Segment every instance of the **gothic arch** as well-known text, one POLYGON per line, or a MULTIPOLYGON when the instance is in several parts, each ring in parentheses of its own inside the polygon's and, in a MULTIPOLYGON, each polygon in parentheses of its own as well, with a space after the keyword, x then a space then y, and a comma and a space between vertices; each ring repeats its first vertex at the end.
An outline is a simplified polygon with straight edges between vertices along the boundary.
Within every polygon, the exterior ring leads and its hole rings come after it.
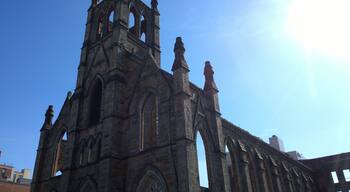
POLYGON ((107 33, 109 33, 113 31, 114 24, 116 20, 116 18, 118 15, 114 8, 113 6, 112 9, 111 7, 108 13, 108 17, 106 18, 107 22, 107 33))
POLYGON ((68 146, 68 135, 67 130, 64 126, 58 133, 55 139, 54 140, 54 150, 52 166, 52 171, 51 176, 58 176, 62 174, 63 170, 65 154, 68 146))
POLYGON ((131 2, 129 5, 129 13, 128 26, 129 30, 132 34, 137 35, 139 26, 138 24, 139 20, 139 14, 140 16, 139 12, 134 4, 134 3, 131 2))
POLYGON ((249 175, 251 180, 251 184, 253 189, 253 191, 258 191, 260 186, 259 182, 259 178, 257 174, 259 168, 257 168, 256 159, 254 157, 254 153, 253 148, 246 146, 247 152, 249 171, 249 175))
POLYGON ((148 91, 144 96, 142 100, 141 99, 139 114, 140 112, 140 149, 143 150, 157 145, 159 132, 158 134, 158 130, 159 119, 158 110, 158 98, 156 94, 152 91, 148 91))
POLYGON ((84 181, 86 182, 83 182, 79 190, 77 191, 82 192, 96 192, 97 190, 97 185, 95 181, 89 176, 86 178, 84 178, 84 181))
POLYGON ((209 129, 209 127, 205 119, 201 119, 203 120, 199 120, 197 124, 195 125, 194 134, 194 138, 198 137, 197 136, 198 131, 201 135, 202 136, 205 147, 205 150, 208 152, 213 152, 215 151, 215 147, 213 138, 209 129))
POLYGON ((146 170, 145 172, 139 181, 136 190, 136 192, 168 192, 167 186, 166 182, 164 178, 158 170, 158 169, 152 167, 147 169, 146 170))
POLYGON ((89 108, 88 117, 88 124, 89 126, 98 124, 99 123, 102 111, 103 90, 103 83, 102 78, 99 77, 101 76, 97 76, 93 82, 93 83, 89 90, 89 100, 88 104, 89 108))
POLYGON ((147 22, 148 22, 146 17, 143 13, 140 18, 140 33, 139 31, 140 37, 139 36, 140 40, 146 43, 147 39, 148 39, 147 26, 147 22))
POLYGON ((230 158, 227 158, 229 162, 227 163, 232 165, 230 166, 228 166, 230 179, 231 190, 234 191, 240 191, 241 187, 241 183, 240 178, 241 180, 240 171, 240 167, 239 165, 240 161, 238 157, 238 153, 236 143, 231 137, 227 137, 225 140, 225 147, 227 147, 228 153, 230 158))
MULTIPOLYGON (((213 174, 216 171, 212 169, 215 167, 211 166, 215 163, 213 163, 213 159, 211 157, 218 154, 215 154, 216 152, 213 138, 212 137, 208 124, 205 119, 202 119, 198 121, 194 130, 194 135, 195 141, 197 138, 197 137, 198 132, 201 136, 203 141, 205 152, 207 168, 208 184, 209 188, 214 177, 213 174)), ((196 145, 196 154, 198 149, 196 145)), ((198 159, 198 155, 197 153, 197 157, 198 159)))

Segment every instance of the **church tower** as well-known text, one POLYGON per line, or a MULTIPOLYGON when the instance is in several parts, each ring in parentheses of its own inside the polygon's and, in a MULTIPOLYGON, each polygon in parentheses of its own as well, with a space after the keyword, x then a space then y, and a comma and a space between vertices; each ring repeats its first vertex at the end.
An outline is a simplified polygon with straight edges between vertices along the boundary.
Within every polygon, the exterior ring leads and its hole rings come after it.
POLYGON ((140 0, 92 0, 88 13, 85 34, 78 71, 76 87, 73 93, 69 92, 56 121, 52 121, 54 114, 53 106, 49 106, 41 132, 32 185, 32 192, 166 192, 197 192, 206 190, 199 185, 196 139, 197 132, 201 132, 203 139, 207 141, 207 160, 213 164, 208 166, 209 184, 212 191, 230 191, 227 178, 221 120, 219 110, 216 87, 210 87, 214 84, 212 68, 206 70, 207 80, 204 91, 189 82, 189 69, 185 57, 185 48, 181 38, 177 38, 174 49, 175 57, 171 75, 161 69, 160 35, 158 0, 152 0, 151 5, 147 5, 140 0))

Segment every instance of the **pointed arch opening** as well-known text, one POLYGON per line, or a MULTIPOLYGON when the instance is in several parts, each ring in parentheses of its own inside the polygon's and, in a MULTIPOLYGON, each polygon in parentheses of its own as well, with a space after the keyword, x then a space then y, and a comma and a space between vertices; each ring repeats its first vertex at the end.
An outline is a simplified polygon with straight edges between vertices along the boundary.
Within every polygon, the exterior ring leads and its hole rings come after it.
POLYGON ((100 120, 102 100, 102 93, 103 89, 101 80, 99 79, 97 79, 90 94, 90 104, 89 124, 90 126, 98 124, 100 120))
POLYGON ((129 13, 129 17, 128 26, 129 30, 131 33, 136 35, 136 10, 134 6, 132 5, 130 5, 129 13))
POLYGON ((109 33, 113 31, 114 24, 116 19, 115 17, 118 15, 116 13, 112 8, 109 13, 108 19, 107 32, 109 33))
POLYGON ((147 34, 147 21, 143 15, 141 17, 141 21, 140 36, 140 40, 144 42, 146 42, 147 34))
POLYGON ((149 93, 145 99, 141 110, 141 122, 140 120, 141 125, 140 142, 141 144, 140 149, 143 150, 153 147, 157 145, 158 129, 158 109, 157 98, 153 93, 149 93))
POLYGON ((205 188, 209 188, 209 182, 208 171, 206 153, 204 141, 200 132, 198 131, 196 134, 196 147, 197 155, 198 169, 198 173, 199 177, 198 178, 200 186, 205 188))
POLYGON ((136 189, 136 192, 165 192, 169 191, 167 189, 166 183, 163 177, 158 172, 151 169, 148 169, 141 179, 136 189))
POLYGON ((59 138, 59 139, 56 144, 56 148, 55 150, 53 166, 52 171, 52 176, 58 176, 62 175, 64 163, 64 159, 66 150, 68 143, 68 135, 66 130, 64 130, 59 138))
POLYGON ((235 175, 234 170, 235 170, 234 166, 235 166, 233 163, 233 159, 232 159, 230 151, 226 143, 225 145, 225 151, 224 151, 226 155, 226 159, 229 178, 231 189, 232 191, 236 191, 237 189, 235 187, 235 175))

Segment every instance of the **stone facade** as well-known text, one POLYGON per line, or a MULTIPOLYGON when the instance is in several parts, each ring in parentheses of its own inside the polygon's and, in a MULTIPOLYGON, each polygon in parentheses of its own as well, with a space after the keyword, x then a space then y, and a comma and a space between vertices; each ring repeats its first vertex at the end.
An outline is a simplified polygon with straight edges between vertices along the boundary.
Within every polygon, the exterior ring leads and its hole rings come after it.
MULTIPOLYGON (((294 160, 221 117, 218 96, 218 90, 214 81, 214 72, 209 61, 205 63, 204 75, 206 81, 203 89, 196 86, 189 81, 189 67, 184 56, 185 48, 181 38, 177 38, 174 49, 175 57, 171 74, 161 69, 160 54, 158 1, 153 0, 150 7, 139 0, 94 0, 89 10, 76 87, 73 93, 69 92, 57 119, 53 124, 53 106, 48 108, 41 132, 32 186, 32 192, 192 192, 206 191, 219 192, 239 191, 244 192, 299 192, 328 191, 318 183, 317 174, 311 166, 294 160), (209 189, 199 187, 196 137, 199 132, 204 141, 208 169, 209 189), (225 152, 226 145, 229 151, 225 152)), ((345 164, 350 168, 348 159, 345 164)))

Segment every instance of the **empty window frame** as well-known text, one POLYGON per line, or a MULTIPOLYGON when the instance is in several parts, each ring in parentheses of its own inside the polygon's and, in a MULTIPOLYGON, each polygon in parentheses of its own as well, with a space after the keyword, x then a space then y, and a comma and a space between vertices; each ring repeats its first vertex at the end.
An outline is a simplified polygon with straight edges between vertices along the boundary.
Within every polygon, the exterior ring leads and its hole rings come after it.
POLYGON ((209 188, 208 172, 207 167, 206 153, 205 149, 204 142, 200 133, 201 132, 197 132, 196 141, 197 158, 198 164, 198 169, 199 183, 201 187, 209 188))
POLYGON ((334 172, 331 172, 331 176, 334 184, 340 183, 339 182, 339 181, 336 171, 332 171, 334 172))
POLYGON ((343 171, 344 177, 346 182, 350 182, 350 170, 348 169, 344 170, 343 171))

